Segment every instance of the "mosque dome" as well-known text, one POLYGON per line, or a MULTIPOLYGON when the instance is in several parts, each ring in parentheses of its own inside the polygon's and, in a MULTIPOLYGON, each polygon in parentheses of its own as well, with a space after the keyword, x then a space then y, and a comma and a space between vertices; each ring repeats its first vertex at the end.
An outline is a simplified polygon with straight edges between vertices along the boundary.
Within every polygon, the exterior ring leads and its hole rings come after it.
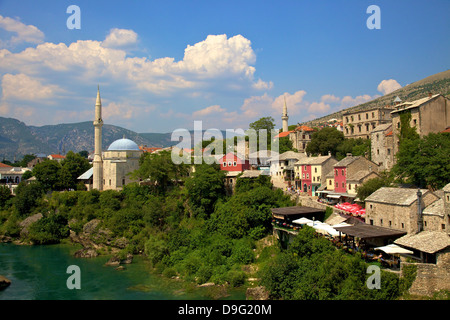
POLYGON ((109 146, 108 151, 138 151, 140 150, 138 145, 133 141, 125 138, 123 138, 115 141, 109 146))

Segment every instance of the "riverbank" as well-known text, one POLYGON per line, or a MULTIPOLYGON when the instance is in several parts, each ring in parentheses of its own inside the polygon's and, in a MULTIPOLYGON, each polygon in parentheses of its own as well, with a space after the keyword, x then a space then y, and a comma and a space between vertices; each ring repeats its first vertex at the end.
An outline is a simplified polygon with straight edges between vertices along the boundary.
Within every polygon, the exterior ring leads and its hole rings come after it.
POLYGON ((133 263, 126 265, 123 270, 117 270, 113 267, 104 265, 112 256, 104 255, 87 259, 74 257, 74 253, 81 247, 68 243, 49 245, 22 246, 3 242, 0 246, 0 273, 11 280, 11 285, 0 293, 0 300, 196 300, 221 299, 232 299, 241 300, 245 299, 245 289, 232 289, 223 294, 223 288, 209 287, 197 287, 197 285, 178 280, 166 278, 156 274, 144 257, 140 256, 134 256, 133 263), (68 289, 66 283, 71 274, 66 272, 69 265, 75 265, 80 268, 81 290, 68 289))

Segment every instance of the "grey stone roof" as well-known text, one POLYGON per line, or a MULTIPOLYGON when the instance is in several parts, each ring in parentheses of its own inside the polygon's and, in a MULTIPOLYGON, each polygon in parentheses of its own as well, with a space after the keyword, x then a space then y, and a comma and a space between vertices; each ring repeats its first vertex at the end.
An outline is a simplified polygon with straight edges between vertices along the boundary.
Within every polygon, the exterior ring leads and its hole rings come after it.
POLYGON ((349 182, 358 182, 362 180, 366 177, 372 173, 374 173, 377 175, 378 175, 376 172, 367 170, 360 170, 354 174, 347 177, 346 181, 349 182))
POLYGON ((323 163, 332 158, 334 158, 330 155, 328 155, 326 156, 308 157, 309 158, 302 159, 298 161, 295 165, 319 165, 323 163))
POLYGON ((335 164, 334 167, 345 167, 349 165, 360 158, 362 157, 360 156, 348 156, 343 159, 335 164))
MULTIPOLYGON (((401 188, 383 187, 373 193, 364 200, 367 202, 374 202, 390 204, 398 205, 407 206, 411 205, 417 198, 417 193, 418 189, 401 188)), ((422 197, 430 191, 426 189, 421 189, 422 197)))
POLYGON ((444 200, 442 199, 438 199, 429 205, 423 210, 423 214, 430 215, 437 215, 443 217, 444 215, 445 208, 444 207, 444 200))
POLYGON ((446 192, 450 192, 450 183, 445 186, 444 187, 442 190, 446 192))
POLYGON ((432 254, 439 251, 444 249, 450 246, 450 237, 445 232, 433 231, 423 231, 417 234, 409 234, 395 240, 394 243, 424 252, 432 254))

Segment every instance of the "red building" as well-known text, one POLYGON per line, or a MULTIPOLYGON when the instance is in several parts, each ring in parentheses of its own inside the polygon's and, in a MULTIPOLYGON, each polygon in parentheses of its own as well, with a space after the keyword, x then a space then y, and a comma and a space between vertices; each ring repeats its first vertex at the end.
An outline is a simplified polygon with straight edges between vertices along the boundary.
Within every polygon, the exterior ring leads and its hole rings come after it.
POLYGON ((301 166, 301 177, 302 191, 311 195, 311 184, 312 180, 311 169, 311 165, 309 164, 305 164, 301 166))
POLYGON ((241 172, 245 170, 249 170, 250 169, 250 165, 249 160, 246 160, 237 155, 233 153, 229 153, 220 158, 219 161, 221 170, 228 171, 237 171, 241 172))
POLYGON ((335 186, 334 191, 338 193, 346 193, 347 191, 346 185, 347 181, 346 182, 347 167, 345 166, 340 166, 336 167, 335 165, 334 170, 334 178, 335 186))

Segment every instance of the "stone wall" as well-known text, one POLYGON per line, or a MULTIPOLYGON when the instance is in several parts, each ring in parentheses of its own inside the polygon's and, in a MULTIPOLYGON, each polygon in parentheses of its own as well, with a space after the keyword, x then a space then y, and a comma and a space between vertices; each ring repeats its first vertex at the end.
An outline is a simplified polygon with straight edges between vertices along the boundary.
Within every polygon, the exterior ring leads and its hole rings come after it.
POLYGON ((413 265, 417 266, 417 274, 415 279, 409 290, 409 293, 415 295, 428 296, 432 296, 434 292, 441 290, 450 290, 450 247, 440 253, 437 253, 437 264, 419 263, 414 263, 402 262, 401 265, 402 271, 404 266, 413 265))

